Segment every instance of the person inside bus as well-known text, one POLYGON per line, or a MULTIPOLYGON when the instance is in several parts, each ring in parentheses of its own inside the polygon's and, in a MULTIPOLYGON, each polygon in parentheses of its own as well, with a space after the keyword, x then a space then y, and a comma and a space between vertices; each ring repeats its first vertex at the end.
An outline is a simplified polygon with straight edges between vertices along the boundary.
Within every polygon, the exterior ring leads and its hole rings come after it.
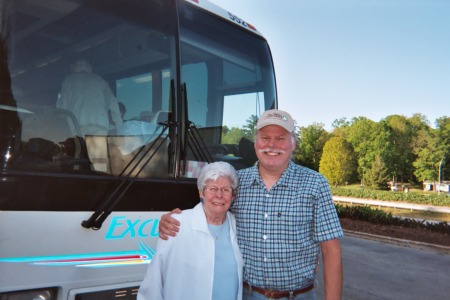
MULTIPOLYGON (((237 196, 229 210, 236 216, 238 241, 242 251, 244 262, 244 300, 261 299, 318 299, 314 285, 317 266, 320 252, 322 253, 325 300, 341 299, 342 295, 343 273, 341 249, 339 239, 343 234, 333 201, 329 185, 325 178, 317 172, 296 164, 290 160, 296 145, 295 123, 289 113, 281 110, 268 110, 262 114, 257 123, 254 146, 258 160, 257 165, 238 171, 240 181, 237 196)), ((177 234, 179 222, 168 213, 162 216, 159 227, 160 237, 164 239, 177 234)))
MULTIPOLYGON (((126 113, 126 107, 124 103, 122 102, 118 102, 122 123, 122 124, 118 126, 121 126, 126 123, 126 119, 125 121, 124 117, 126 113)), ((111 135, 116 135, 117 133, 117 127, 114 125, 110 125, 110 128, 108 134, 111 135)), ((114 123, 112 116, 112 113, 110 109, 108 112, 109 123, 111 124, 115 124, 114 123)))
POLYGON ((57 108, 64 109, 71 111, 76 117, 83 135, 106 135, 112 125, 117 127, 123 124, 118 102, 107 82, 100 76, 94 73, 91 64, 85 60, 77 60, 71 67, 71 74, 65 77, 62 83, 60 94, 56 104, 57 108), (110 120, 109 115, 111 115, 111 119, 114 124, 110 124, 110 120))
POLYGON ((231 165, 225 162, 215 162, 205 166, 198 177, 197 184, 201 201, 193 209, 185 210, 175 217, 181 224, 177 238, 166 240, 158 239, 157 249, 138 292, 137 300, 180 299, 211 300, 221 300, 242 299, 243 286, 242 279, 243 260, 237 243, 235 218, 228 210, 235 196, 238 183, 237 173, 231 165))

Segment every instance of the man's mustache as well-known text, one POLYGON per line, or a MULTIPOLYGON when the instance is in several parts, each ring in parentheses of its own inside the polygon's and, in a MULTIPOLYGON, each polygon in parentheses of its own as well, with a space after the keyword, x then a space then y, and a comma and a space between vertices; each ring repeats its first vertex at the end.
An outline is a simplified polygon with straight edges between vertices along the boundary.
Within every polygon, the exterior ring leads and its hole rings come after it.
POLYGON ((286 153, 286 151, 278 149, 269 148, 265 148, 263 149, 259 149, 258 151, 259 153, 270 152, 278 154, 282 154, 286 153))

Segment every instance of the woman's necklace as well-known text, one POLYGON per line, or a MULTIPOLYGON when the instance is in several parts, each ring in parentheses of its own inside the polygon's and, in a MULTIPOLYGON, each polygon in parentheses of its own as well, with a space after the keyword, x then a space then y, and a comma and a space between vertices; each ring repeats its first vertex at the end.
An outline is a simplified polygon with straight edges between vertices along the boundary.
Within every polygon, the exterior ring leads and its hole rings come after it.
POLYGON ((213 226, 214 225, 210 226, 210 231, 213 236, 216 239, 214 240, 218 240, 221 233, 225 225, 226 221, 220 225, 220 229, 219 230, 217 234, 215 234, 215 228, 219 227, 218 225, 217 227, 217 225, 213 227, 213 226))

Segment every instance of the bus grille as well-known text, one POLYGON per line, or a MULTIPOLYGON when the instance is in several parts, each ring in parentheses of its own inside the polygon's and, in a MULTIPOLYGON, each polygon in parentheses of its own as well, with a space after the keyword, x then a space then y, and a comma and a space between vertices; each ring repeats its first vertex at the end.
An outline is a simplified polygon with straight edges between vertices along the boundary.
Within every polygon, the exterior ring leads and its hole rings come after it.
POLYGON ((124 288, 109 290, 100 291, 78 294, 76 295, 75 300, 108 300, 113 299, 130 300, 134 300, 137 298, 137 294, 139 287, 138 286, 134 287, 124 288))

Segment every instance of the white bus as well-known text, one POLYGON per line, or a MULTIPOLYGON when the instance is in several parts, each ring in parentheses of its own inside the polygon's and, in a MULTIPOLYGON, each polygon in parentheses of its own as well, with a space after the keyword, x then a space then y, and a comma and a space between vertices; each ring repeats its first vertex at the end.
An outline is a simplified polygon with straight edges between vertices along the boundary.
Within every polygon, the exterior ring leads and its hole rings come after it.
POLYGON ((158 222, 162 213, 175 207, 190 208, 197 203, 196 177, 201 167, 210 161, 225 160, 239 169, 255 164, 256 159, 251 141, 242 136, 243 128, 248 131, 253 127, 245 122, 277 106, 275 75, 268 43, 253 26, 232 14, 204 0, 0 0, 0 295, 0 300, 57 299, 135 299, 137 290, 154 252, 158 234, 158 222), (84 70, 72 70, 99 75, 92 82, 104 82, 103 89, 110 91, 113 96, 105 100, 90 87, 72 86, 70 92, 85 95, 79 99, 86 107, 77 110, 61 104, 67 97, 63 84, 71 74, 71 67, 81 62, 84 70), (124 108, 121 122, 117 120, 118 102, 124 108), (89 121, 101 129, 96 131, 85 129, 89 121), (229 135, 234 132, 241 132, 241 138, 233 140, 229 135), (88 107, 98 101, 108 104, 96 108, 88 107))

